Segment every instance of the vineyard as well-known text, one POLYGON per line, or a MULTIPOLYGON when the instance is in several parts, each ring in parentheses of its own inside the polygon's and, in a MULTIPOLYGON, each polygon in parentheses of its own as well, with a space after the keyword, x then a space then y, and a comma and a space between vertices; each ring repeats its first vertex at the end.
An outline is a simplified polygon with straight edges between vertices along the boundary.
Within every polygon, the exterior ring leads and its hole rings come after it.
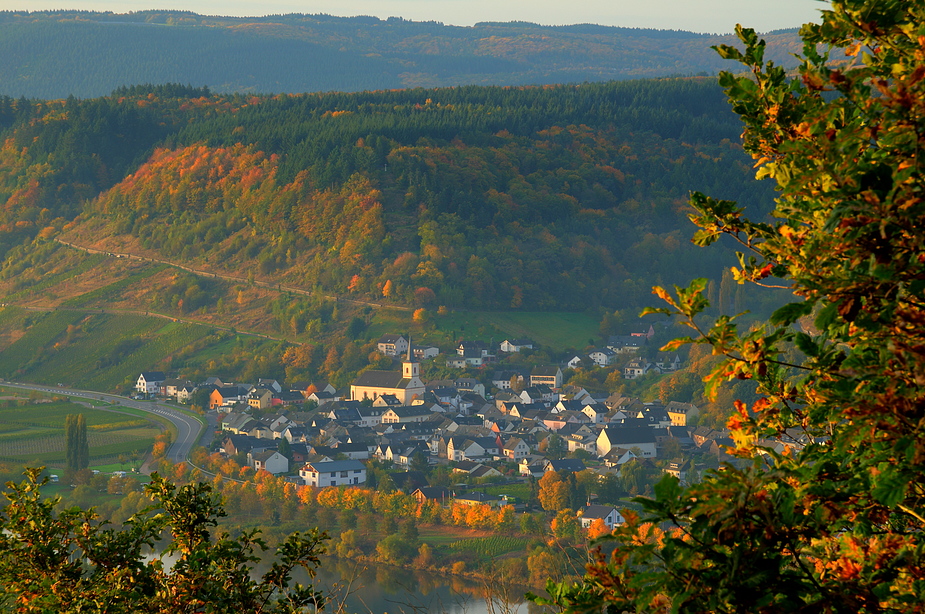
MULTIPOLYGON (((81 307, 106 305, 121 298, 124 291, 143 282, 150 277, 169 267, 162 264, 146 264, 133 271, 123 278, 96 289, 66 300, 61 304, 72 307, 81 307)), ((97 258, 104 258, 102 255, 97 258)))
POLYGON ((21 463, 59 464, 64 461, 66 440, 64 430, 65 418, 68 414, 83 413, 87 420, 91 460, 96 462, 113 461, 121 454, 127 455, 134 451, 145 451, 151 447, 160 430, 155 424, 139 418, 82 406, 66 401, 37 402, 4 400, 0 404, 0 459, 10 462, 21 463))
POLYGON ((211 333, 211 328, 140 316, 119 316, 58 311, 45 314, 33 314, 29 316, 34 321, 25 334, 0 355, 0 377, 25 379, 31 381, 58 382, 99 390, 115 390, 142 371, 154 368, 171 355, 211 333), (24 365, 17 357, 32 356, 24 365))
POLYGON ((25 316, 28 323, 28 333, 13 343, 0 354, 0 377, 11 377, 24 372, 41 363, 50 353, 55 340, 72 325, 77 323, 84 315, 71 312, 62 311, 44 314, 36 313, 25 316), (26 362, 22 362, 25 356, 32 357, 26 362))
MULTIPOLYGON (((36 261, 36 264, 15 275, 15 281, 10 292, 6 294, 5 299, 14 301, 29 297, 34 297, 49 289, 56 290, 67 287, 70 281, 93 269, 105 260, 105 256, 97 255, 88 255, 60 250, 60 254, 51 254, 46 262, 36 261)), ((0 277, 5 277, 10 274, 8 270, 4 270, 0 277)))

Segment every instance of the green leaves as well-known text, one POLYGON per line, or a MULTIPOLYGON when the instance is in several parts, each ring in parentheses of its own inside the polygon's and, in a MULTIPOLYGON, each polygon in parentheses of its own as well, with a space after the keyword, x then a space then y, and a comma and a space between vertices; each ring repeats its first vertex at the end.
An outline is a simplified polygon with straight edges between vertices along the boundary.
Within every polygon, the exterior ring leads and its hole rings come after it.
POLYGON ((654 291, 670 305, 657 311, 684 317, 700 337, 679 339, 665 347, 675 348, 684 343, 706 343, 724 359, 705 382, 708 395, 733 378, 754 380, 760 398, 749 407, 737 400, 729 426, 739 460, 684 490, 667 479, 656 488, 656 499, 645 503, 646 518, 621 530, 613 565, 589 568, 600 602, 616 604, 616 611, 777 612, 915 612, 925 600, 925 493, 925 255, 925 175, 921 171, 921 134, 925 134, 925 74, 921 51, 925 33, 925 4, 895 1, 853 0, 831 4, 820 25, 804 27, 804 62, 794 80, 763 59, 764 47, 751 30, 737 30, 745 49, 720 48, 720 54, 744 63, 748 78, 724 72, 719 79, 745 124, 744 148, 755 158, 759 176, 775 178, 780 192, 772 223, 750 221, 739 206, 693 193, 695 243, 708 246, 724 234, 742 245, 735 277, 741 283, 789 287, 797 298, 774 313, 768 324, 740 333, 732 316, 705 325, 697 288, 654 291), (656 538, 641 529, 678 524, 676 532, 656 538), (633 587, 612 600, 611 593, 633 587))
POLYGON ((770 317, 770 323, 777 326, 786 326, 795 322, 800 318, 812 312, 813 304, 804 300, 803 302, 789 303, 777 309, 770 317))
POLYGON ((323 606, 323 598, 310 587, 290 586, 294 567, 305 567, 311 576, 328 537, 316 530, 291 536, 277 549, 278 558, 259 581, 252 577, 252 569, 262 558, 257 554, 267 549, 255 531, 246 532, 234 540, 225 535, 213 540, 208 531, 222 511, 208 484, 193 484, 177 488, 155 474, 147 491, 157 499, 164 512, 155 514, 153 507, 131 518, 121 529, 110 528, 93 510, 57 509, 59 499, 43 499, 39 488, 48 481, 38 479, 42 469, 28 469, 23 484, 8 483, 8 504, 0 513, 0 581, 21 612, 84 612, 173 614, 188 611, 276 613, 300 612, 306 607, 323 606), (146 559, 165 529, 171 531, 175 539, 161 551, 178 555, 168 572, 158 558, 146 559))

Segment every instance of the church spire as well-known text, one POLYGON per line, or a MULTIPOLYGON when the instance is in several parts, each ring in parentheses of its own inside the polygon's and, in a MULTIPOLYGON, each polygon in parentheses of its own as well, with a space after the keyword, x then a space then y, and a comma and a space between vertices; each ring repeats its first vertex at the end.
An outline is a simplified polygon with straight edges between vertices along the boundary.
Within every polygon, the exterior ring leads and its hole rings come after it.
POLYGON ((411 338, 409 334, 408 349, 406 360, 402 364, 403 377, 407 379, 420 377, 420 369, 419 365, 415 360, 413 356, 411 338))

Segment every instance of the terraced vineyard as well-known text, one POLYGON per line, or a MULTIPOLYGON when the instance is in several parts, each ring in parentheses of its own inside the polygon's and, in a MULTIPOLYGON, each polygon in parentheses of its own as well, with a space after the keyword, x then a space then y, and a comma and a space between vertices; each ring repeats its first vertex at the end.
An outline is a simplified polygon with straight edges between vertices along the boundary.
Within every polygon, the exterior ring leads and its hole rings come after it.
MULTIPOLYGON (((210 334, 212 328, 148 317, 78 312, 62 310, 53 312, 28 314, 29 325, 23 335, 0 353, 0 377, 72 385, 98 390, 115 390, 142 371, 152 369, 167 357, 210 334), (25 364, 21 360, 22 355, 32 357, 25 364)), ((5 308, 0 313, 7 320, 16 320, 16 308, 5 308)))

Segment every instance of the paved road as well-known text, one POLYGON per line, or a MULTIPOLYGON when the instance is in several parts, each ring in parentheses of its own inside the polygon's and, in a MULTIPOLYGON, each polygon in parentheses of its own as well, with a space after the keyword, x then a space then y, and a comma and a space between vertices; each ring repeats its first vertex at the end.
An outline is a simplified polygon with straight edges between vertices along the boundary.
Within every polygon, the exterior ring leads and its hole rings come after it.
POLYGON ((121 396, 89 391, 38 385, 5 382, 1 385, 27 390, 33 390, 88 400, 100 400, 112 403, 116 408, 97 407, 102 410, 118 412, 118 405, 137 409, 166 418, 174 425, 177 431, 177 435, 168 450, 166 456, 171 462, 176 463, 182 462, 188 459, 192 447, 197 444, 204 427, 202 422, 180 411, 169 405, 148 401, 140 401, 121 396))

